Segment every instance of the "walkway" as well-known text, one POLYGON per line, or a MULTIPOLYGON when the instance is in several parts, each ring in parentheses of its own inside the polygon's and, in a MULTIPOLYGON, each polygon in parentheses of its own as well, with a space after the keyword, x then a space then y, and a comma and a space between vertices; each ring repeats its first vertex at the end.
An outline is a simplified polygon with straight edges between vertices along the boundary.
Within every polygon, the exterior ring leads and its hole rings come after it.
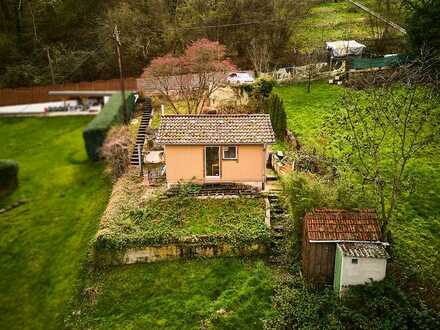
POLYGON ((142 114, 141 122, 136 136, 136 141, 132 153, 130 161, 130 165, 139 165, 140 160, 143 156, 143 149, 148 128, 152 114, 152 104, 150 98, 146 98, 144 105, 144 110, 142 114))

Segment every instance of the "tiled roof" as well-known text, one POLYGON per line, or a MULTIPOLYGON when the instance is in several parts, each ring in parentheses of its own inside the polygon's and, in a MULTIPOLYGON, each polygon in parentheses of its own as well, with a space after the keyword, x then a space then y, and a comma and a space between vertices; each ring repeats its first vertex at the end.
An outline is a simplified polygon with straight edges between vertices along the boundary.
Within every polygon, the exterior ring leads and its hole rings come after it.
POLYGON ((309 241, 380 241, 380 228, 377 219, 377 215, 375 211, 370 209, 365 209, 357 211, 351 211, 336 209, 316 209, 312 212, 306 213, 304 220, 304 224, 308 233, 308 237, 309 241))
POLYGON ((381 258, 386 259, 390 257, 388 253, 386 252, 385 248, 382 244, 362 243, 337 243, 341 248, 343 255, 347 257, 368 258, 381 258))
POLYGON ((175 144, 179 145, 204 144, 267 144, 275 142, 275 137, 271 124, 269 115, 265 114, 239 114, 235 115, 167 115, 161 116, 160 123, 156 138, 156 142, 160 144, 175 144))

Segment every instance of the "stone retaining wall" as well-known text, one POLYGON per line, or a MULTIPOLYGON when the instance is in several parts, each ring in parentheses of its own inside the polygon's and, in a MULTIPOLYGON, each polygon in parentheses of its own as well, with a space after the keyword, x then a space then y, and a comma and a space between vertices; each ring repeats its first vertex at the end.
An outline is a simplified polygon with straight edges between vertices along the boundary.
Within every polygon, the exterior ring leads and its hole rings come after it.
POLYGON ((95 262, 101 265, 117 265, 154 262, 168 260, 174 260, 182 258, 211 257, 242 256, 264 255, 268 250, 267 245, 262 242, 254 242, 240 247, 236 247, 228 243, 219 243, 215 244, 201 243, 183 243, 173 244, 153 245, 142 247, 129 249, 119 252, 103 252, 95 251, 94 256, 95 262))

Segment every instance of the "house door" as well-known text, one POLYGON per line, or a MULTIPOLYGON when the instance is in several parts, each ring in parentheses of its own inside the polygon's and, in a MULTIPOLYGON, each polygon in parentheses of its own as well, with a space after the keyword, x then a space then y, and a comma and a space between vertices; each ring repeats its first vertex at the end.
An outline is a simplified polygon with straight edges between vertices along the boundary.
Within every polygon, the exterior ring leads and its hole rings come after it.
POLYGON ((220 147, 216 146, 209 146, 205 147, 205 174, 206 178, 219 178, 220 176, 220 147))

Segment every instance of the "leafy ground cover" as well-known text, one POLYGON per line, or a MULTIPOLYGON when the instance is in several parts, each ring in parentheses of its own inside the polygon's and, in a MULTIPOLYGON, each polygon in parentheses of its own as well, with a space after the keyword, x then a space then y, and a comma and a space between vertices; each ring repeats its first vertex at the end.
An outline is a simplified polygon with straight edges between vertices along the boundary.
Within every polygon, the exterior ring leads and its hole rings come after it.
POLYGON ((72 293, 73 284, 86 255, 88 244, 96 229, 100 215, 104 208, 110 191, 110 183, 104 175, 102 165, 87 161, 81 131, 92 118, 86 117, 0 119, 1 142, 0 147, 0 158, 12 158, 19 162, 19 187, 12 195, 0 201, 0 206, 6 206, 19 199, 28 199, 27 203, 0 216, 0 328, 9 329, 60 329, 64 305, 72 293))
POLYGON ((184 195, 179 195, 175 197, 165 198, 158 196, 151 196, 143 205, 125 209, 124 211, 103 221, 97 236, 96 249, 122 249, 128 247, 176 242, 191 236, 203 236, 205 241, 210 241, 214 243, 219 240, 236 244, 252 242, 258 240, 263 241, 269 238, 269 231, 265 224, 265 204, 263 199, 257 198, 200 199, 184 195))
POLYGON ((272 312, 271 307, 271 296, 273 291, 271 270, 261 261, 232 258, 211 259, 143 264, 113 268, 104 272, 86 277, 71 314, 66 319, 66 327, 74 329, 108 329, 113 328, 140 329, 261 329, 263 325, 262 320, 268 318, 272 312))

